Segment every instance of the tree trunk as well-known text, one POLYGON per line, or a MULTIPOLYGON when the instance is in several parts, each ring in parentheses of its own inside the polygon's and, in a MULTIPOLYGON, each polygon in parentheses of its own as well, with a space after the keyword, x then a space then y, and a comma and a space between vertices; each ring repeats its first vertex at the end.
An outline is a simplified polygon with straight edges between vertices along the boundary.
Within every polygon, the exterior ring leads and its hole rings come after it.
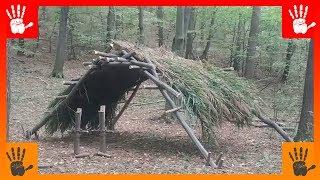
POLYGON ((193 52, 193 41, 195 37, 196 32, 195 34, 196 19, 195 8, 190 8, 190 16, 188 26, 187 36, 186 49, 185 58, 188 59, 193 59, 195 58, 193 52))
POLYGON ((244 76, 247 78, 253 78, 254 76, 254 72, 258 55, 257 49, 258 43, 257 44, 259 32, 260 20, 261 8, 259 7, 253 7, 252 9, 252 13, 250 29, 247 50, 246 62, 244 76))
POLYGON ((304 90, 302 105, 299 124, 297 133, 294 139, 296 141, 313 141, 313 134, 314 130, 313 119, 313 107, 314 103, 313 90, 313 51, 313 40, 311 40, 309 45, 309 49, 307 65, 305 77, 304 90))
POLYGON ((214 11, 211 17, 211 19, 209 29, 210 27, 209 31, 209 35, 208 36, 206 45, 204 50, 201 56, 200 55, 200 59, 207 59, 208 53, 211 45, 211 41, 213 37, 213 35, 214 31, 213 33, 214 28, 213 28, 215 23, 215 19, 216 11, 214 11))
POLYGON ((107 26, 106 43, 106 47, 109 48, 109 44, 114 37, 115 39, 115 24, 116 26, 115 21, 115 8, 112 6, 110 6, 108 11, 107 20, 107 26))
POLYGON ((23 38, 19 38, 18 41, 18 49, 17 54, 18 56, 22 56, 25 55, 24 46, 25 44, 25 40, 23 38))
POLYGON ((139 18, 139 26, 138 24, 139 30, 139 44, 144 44, 144 22, 143 24, 144 18, 144 9, 141 7, 137 8, 139 9, 139 14, 138 12, 139 18))
POLYGON ((176 28, 176 31, 172 46, 172 51, 178 54, 179 56, 183 56, 185 51, 186 33, 185 17, 185 13, 186 9, 185 7, 178 7, 177 10, 176 25, 175 30, 176 28))
POLYGON ((164 22, 163 24, 164 14, 163 9, 162 7, 158 7, 157 10, 158 26, 158 45, 159 47, 163 46, 164 42, 164 35, 163 26, 164 22))
POLYGON ((59 31, 57 47, 56 54, 56 58, 53 71, 52 72, 52 77, 63 78, 63 69, 64 61, 66 57, 66 41, 67 25, 69 8, 61 8, 60 16, 60 20, 59 31))
POLYGON ((243 33, 245 33, 244 22, 242 18, 241 13, 239 16, 239 20, 236 34, 235 45, 236 45, 235 52, 233 54, 232 65, 235 71, 239 72, 241 69, 241 64, 243 60, 242 55, 243 48, 242 47, 242 42, 245 40, 241 37, 243 37, 243 33))
POLYGON ((286 52, 286 59, 285 61, 286 63, 283 74, 282 75, 281 82, 283 83, 287 81, 290 69, 291 61, 291 59, 296 48, 296 46, 294 42, 292 41, 294 40, 290 40, 288 43, 288 44, 286 52))

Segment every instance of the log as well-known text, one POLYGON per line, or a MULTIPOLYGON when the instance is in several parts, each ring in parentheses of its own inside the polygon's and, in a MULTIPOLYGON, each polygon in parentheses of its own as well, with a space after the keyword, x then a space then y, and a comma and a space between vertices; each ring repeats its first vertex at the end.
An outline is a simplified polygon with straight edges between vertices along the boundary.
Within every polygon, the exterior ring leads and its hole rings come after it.
POLYGON ((91 62, 83 62, 82 64, 85 66, 93 65, 93 63, 91 62))
POLYGON ((182 108, 181 106, 179 107, 165 111, 165 114, 169 114, 179 110, 182 108))
POLYGON ((165 83, 161 81, 157 78, 151 74, 146 70, 143 71, 146 76, 150 79, 158 86, 164 89, 170 93, 171 94, 178 98, 181 98, 181 94, 179 93, 170 86, 165 83))
POLYGON ((157 90, 160 88, 157 86, 150 86, 144 85, 140 88, 143 89, 148 89, 153 90, 153 89, 157 90))
POLYGON ((234 67, 230 67, 226 68, 221 69, 224 71, 234 71, 234 67))
POLYGON ((94 54, 106 57, 119 57, 116 55, 111 53, 107 53, 94 50, 94 54))
POLYGON ((78 83, 78 81, 65 81, 64 80, 63 85, 74 85, 78 83))
POLYGON ((256 110, 252 110, 252 113, 257 117, 263 122, 276 130, 285 140, 289 142, 293 142, 293 139, 288 135, 287 134, 279 125, 267 118, 262 116, 261 113, 257 112, 256 110))

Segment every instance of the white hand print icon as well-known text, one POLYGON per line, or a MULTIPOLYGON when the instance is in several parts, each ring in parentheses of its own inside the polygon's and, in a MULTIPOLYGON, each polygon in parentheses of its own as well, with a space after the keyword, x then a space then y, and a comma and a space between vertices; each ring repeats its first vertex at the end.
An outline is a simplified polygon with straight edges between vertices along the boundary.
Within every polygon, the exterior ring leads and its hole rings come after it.
POLYGON ((19 5, 18 3, 16 11, 14 5, 11 5, 11 15, 8 9, 6 9, 6 12, 8 16, 10 19, 10 24, 11 32, 14 34, 22 34, 26 31, 25 30, 33 26, 33 22, 31 22, 26 25, 24 24, 23 20, 26 9, 26 6, 23 6, 21 10, 20 7, 20 3, 19 5), (21 11, 22 9, 22 13, 21 11))
POLYGON ((290 9, 289 12, 289 13, 293 20, 293 29, 296 34, 305 34, 308 30, 309 29, 315 26, 316 24, 317 23, 313 22, 309 25, 306 24, 306 19, 308 12, 308 5, 307 7, 306 5, 304 10, 302 3, 299 8, 299 13, 296 5, 294 5, 294 15, 290 9))

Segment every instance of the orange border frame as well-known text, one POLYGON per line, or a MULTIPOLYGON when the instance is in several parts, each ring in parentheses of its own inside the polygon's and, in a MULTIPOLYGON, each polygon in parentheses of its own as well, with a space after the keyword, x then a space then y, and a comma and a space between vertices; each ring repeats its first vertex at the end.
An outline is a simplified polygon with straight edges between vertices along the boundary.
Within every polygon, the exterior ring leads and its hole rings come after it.
MULTIPOLYGON (((170 0, 162 0, 161 2, 156 0, 140 0, 136 1, 132 0, 114 0, 106 1, 92 0, 89 2, 85 0, 72 0, 68 1, 64 0, 31 0, 34 6, 56 6, 61 5, 78 6, 82 6, 86 5, 91 6, 111 5, 130 6, 135 6, 139 5, 144 6, 174 6, 178 5, 217 6, 251 6, 255 5, 264 6, 281 6, 288 3, 291 0, 232 0, 223 2, 218 0, 204 0, 200 2, 195 0, 187 2, 184 0, 178 0, 174 1, 170 0)), ((94 178, 103 179, 107 178, 116 179, 133 179, 146 180, 151 178, 159 180, 163 178, 172 179, 179 179, 190 180, 195 178, 199 178, 206 180, 217 178, 233 179, 233 178, 249 180, 250 179, 277 179, 288 178, 293 179, 302 177, 295 177, 289 174, 269 175, 257 175, 229 174, 197 175, 148 175, 144 174, 128 175, 102 175, 98 174, 86 175, 73 175, 47 174, 45 175, 24 176, 26 177, 35 179, 41 179, 46 178, 47 180, 59 178, 66 179, 78 179, 94 178)), ((13 179, 17 177, 7 176, 3 166, 7 166, 5 159, 5 153, 7 144, 6 139, 7 107, 7 67, 6 48, 7 34, 2 30, 0 30, 0 101, 0 177, 4 179, 13 179)), ((314 152, 320 152, 320 130, 319 124, 320 102, 320 93, 318 92, 320 84, 318 83, 320 79, 320 62, 315 60, 320 58, 320 28, 315 28, 317 29, 313 36, 314 42, 314 113, 314 152)), ((5 5, 21 3, 22 4, 26 1, 30 4, 30 0, 15 1, 11 0, 6 0, 5 2, 0 4, 0 18, 1 22, 6 22, 5 10, 5 5)), ((319 153, 314 155, 318 166, 315 175, 303 177, 310 179, 317 178, 320 174, 320 153, 319 153)), ((319 7, 320 2, 315 0, 310 0, 309 2, 319 7)), ((319 22, 317 26, 320 26, 320 20, 319 22)))

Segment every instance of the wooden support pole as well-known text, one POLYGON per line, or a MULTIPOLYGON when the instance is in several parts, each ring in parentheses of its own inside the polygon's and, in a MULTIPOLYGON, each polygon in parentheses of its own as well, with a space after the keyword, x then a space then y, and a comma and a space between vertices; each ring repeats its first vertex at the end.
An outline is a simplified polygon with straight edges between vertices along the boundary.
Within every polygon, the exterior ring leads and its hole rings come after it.
POLYGON ((68 96, 66 95, 62 95, 60 96, 56 96, 55 99, 64 99, 68 96))
POLYGON ((65 81, 64 80, 63 85, 74 85, 78 83, 78 81, 65 81))
POLYGON ((105 115, 105 111, 106 107, 107 106, 103 105, 99 107, 101 108, 100 109, 98 113, 99 115, 99 120, 100 130, 99 128, 100 134, 100 152, 105 153, 106 151, 106 127, 105 120, 106 122, 105 115))
POLYGON ((146 76, 150 79, 158 86, 164 89, 170 93, 171 94, 178 98, 182 97, 181 96, 181 94, 165 83, 164 83, 154 76, 155 75, 150 74, 147 70, 145 70, 143 71, 146 76))
MULTIPOLYGON (((185 121, 182 116, 182 115, 179 111, 175 111, 173 112, 191 139, 197 147, 203 156, 208 162, 208 163, 211 167, 216 168, 218 167, 212 160, 209 156, 210 156, 207 150, 203 147, 201 143, 197 138, 194 132, 193 131, 185 121)), ((160 91, 171 107, 172 109, 177 108, 174 102, 168 94, 164 89, 160 89, 160 91)), ((155 68, 150 70, 153 72, 152 73, 157 80, 159 78, 155 68)), ((147 59, 145 60, 149 63, 151 63, 151 61, 147 59)))
POLYGON ((116 55, 111 53, 107 53, 94 50, 94 54, 106 57, 119 57, 116 55))
POLYGON ((75 155, 79 155, 80 153, 80 138, 81 124, 81 120, 82 110, 81 108, 77 108, 77 110, 75 114, 75 123, 74 138, 74 142, 73 146, 74 152, 75 155))
POLYGON ((138 90, 140 85, 142 84, 140 82, 134 89, 134 90, 128 99, 125 103, 122 108, 118 114, 114 119, 112 122, 112 125, 115 126, 115 125, 121 116, 127 108, 129 105, 131 101, 132 101, 138 90))
POLYGON ((287 134, 279 125, 269 119, 262 116, 261 113, 258 112, 254 110, 252 110, 252 113, 256 116, 263 122, 273 128, 288 142, 293 142, 293 139, 288 135, 287 134))
POLYGON ((166 111, 165 110, 165 114, 167 114, 172 113, 181 109, 181 106, 173 109, 170 109, 166 111))
MULTIPOLYGON (((181 113, 178 111, 174 111, 176 112, 173 112, 187 133, 188 135, 197 147, 205 159, 209 161, 209 165, 212 167, 217 168, 218 166, 213 162, 211 158, 208 159, 209 154, 207 150, 203 147, 201 143, 197 138, 194 132, 193 131, 186 122, 183 118, 181 113)), ((167 101, 171 107, 172 109, 176 108, 174 101, 171 98, 164 90, 161 90, 161 92, 164 97, 167 101)))
POLYGON ((63 101, 61 101, 59 106, 55 106, 57 107, 55 109, 51 110, 51 112, 45 115, 45 117, 34 127, 30 130, 26 132, 26 138, 29 139, 30 139, 32 135, 36 132, 48 122, 50 116, 51 118, 52 114, 58 110, 58 107, 66 104, 75 93, 77 93, 79 86, 86 80, 87 76, 88 75, 96 69, 94 68, 92 68, 88 70, 85 75, 82 76, 77 84, 73 87, 71 91, 63 101))

